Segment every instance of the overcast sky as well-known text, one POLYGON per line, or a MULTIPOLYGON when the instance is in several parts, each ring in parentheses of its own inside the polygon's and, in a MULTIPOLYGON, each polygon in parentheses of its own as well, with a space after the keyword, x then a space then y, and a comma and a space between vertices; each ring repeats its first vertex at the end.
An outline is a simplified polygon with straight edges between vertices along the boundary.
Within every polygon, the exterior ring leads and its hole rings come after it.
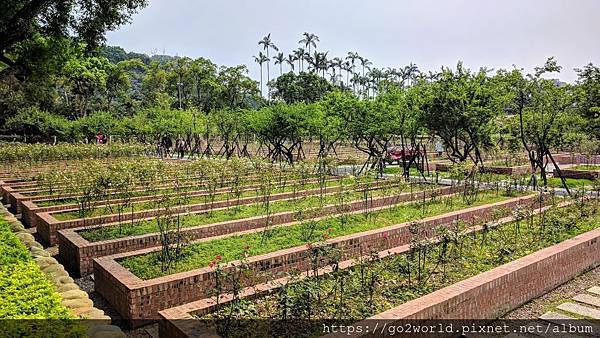
MULTIPOLYGON (((307 31, 320 36, 319 51, 329 51, 329 57, 344 56, 351 50, 371 60, 376 67, 401 67, 413 61, 424 71, 455 65, 459 59, 472 69, 485 65, 494 68, 509 68, 514 64, 527 70, 544 62, 547 57, 555 56, 563 68, 560 78, 564 81, 573 81, 576 76, 572 69, 589 63, 600 64, 600 0, 335 0, 215 0, 211 1, 189 0, 150 0, 149 6, 133 17, 133 22, 107 35, 108 44, 121 46, 129 51, 209 58, 215 63, 228 65, 247 64, 251 75, 258 80, 259 68, 252 58, 260 49, 256 42, 269 32, 276 45, 286 54, 297 48, 303 32, 307 31)), ((273 67, 272 74, 278 74, 280 67, 273 67)))

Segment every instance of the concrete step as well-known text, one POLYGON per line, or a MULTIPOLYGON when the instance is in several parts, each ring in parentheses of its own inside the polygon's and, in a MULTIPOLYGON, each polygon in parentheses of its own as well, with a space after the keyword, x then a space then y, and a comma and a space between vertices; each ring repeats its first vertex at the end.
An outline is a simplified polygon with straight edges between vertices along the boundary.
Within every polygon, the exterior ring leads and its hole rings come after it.
POLYGON ((557 307, 558 309, 578 315, 595 319, 600 319, 600 310, 593 308, 581 305, 574 303, 569 302, 561 304, 557 307))
POLYGON ((600 296, 600 286, 594 286, 587 290, 589 292, 600 296))
POLYGON ((596 307, 600 307, 600 297, 593 296, 588 294, 579 294, 572 298, 572 299, 578 302, 582 303, 596 307))

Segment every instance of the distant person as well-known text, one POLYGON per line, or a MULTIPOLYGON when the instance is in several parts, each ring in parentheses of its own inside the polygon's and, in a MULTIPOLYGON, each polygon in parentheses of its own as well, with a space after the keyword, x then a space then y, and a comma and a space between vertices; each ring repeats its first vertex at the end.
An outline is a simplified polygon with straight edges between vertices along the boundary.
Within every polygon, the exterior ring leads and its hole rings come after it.
POLYGON ((443 149, 443 144, 441 142, 437 141, 435 145, 436 152, 438 157, 441 157, 443 153, 444 147, 443 149))
POLYGON ((105 138, 105 137, 102 132, 99 131, 96 136, 96 140, 97 144, 103 144, 103 138, 105 138))
POLYGON ((161 153, 162 153, 161 157, 163 157, 169 155, 172 147, 173 145, 171 138, 167 136, 163 136, 161 140, 161 146, 162 150, 161 153))
POLYGON ((185 148, 186 142, 180 137, 182 136, 178 136, 178 137, 175 144, 176 150, 180 159, 184 157, 185 153, 185 148))

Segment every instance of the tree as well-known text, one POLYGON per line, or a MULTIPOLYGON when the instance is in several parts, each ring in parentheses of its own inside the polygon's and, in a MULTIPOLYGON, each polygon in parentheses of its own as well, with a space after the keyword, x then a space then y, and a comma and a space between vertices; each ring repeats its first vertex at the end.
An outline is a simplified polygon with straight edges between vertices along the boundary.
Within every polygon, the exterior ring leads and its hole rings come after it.
POLYGON ((293 72, 294 72, 296 58, 293 54, 289 54, 286 60, 286 61, 290 67, 290 71, 293 72))
POLYGON ((280 52, 274 57, 275 61, 275 65, 279 64, 280 68, 280 77, 283 73, 283 63, 286 62, 287 59, 285 58, 284 54, 280 52))
POLYGON ((424 101, 422 107, 424 123, 430 132, 440 138, 447 150, 449 158, 454 162, 463 162, 469 158, 476 164, 483 164, 482 151, 492 146, 491 136, 495 130, 495 118, 501 110, 501 104, 496 95, 496 86, 484 70, 474 73, 467 69, 459 62, 455 71, 447 68, 443 68, 439 80, 431 83, 421 81, 418 85, 424 86, 424 101))
POLYGON ((582 68, 576 70, 578 77, 575 88, 574 89, 577 102, 577 110, 588 122, 586 129, 594 135, 598 139, 600 139, 600 68, 590 63, 582 68))
POLYGON ((319 37, 314 34, 306 32, 304 32, 303 35, 304 37, 298 43, 305 46, 308 50, 308 55, 312 54, 311 53, 311 47, 315 48, 316 50, 316 43, 319 42, 319 37))
POLYGON ((273 98, 282 100, 287 103, 291 104, 292 103, 302 102, 311 103, 319 100, 328 92, 332 90, 332 85, 325 79, 314 73, 308 73, 302 72, 297 75, 293 72, 289 72, 270 82, 269 87, 273 89, 273 98))
POLYGON ((92 50, 104 41, 104 33, 128 22, 131 16, 139 10, 147 5, 147 0, 113 0, 108 5, 105 1, 95 0, 30 0, 26 1, 16 0, 6 0, 0 6, 0 62, 4 63, 7 67, 0 72, 0 78, 12 73, 20 79, 24 76, 23 72, 26 68, 22 62, 27 60, 23 60, 19 63, 15 62, 14 56, 18 53, 19 45, 32 38, 37 33, 47 37, 58 38, 72 36, 86 43, 89 49, 92 50))
MULTIPOLYGON (((264 38, 257 43, 260 45, 262 45, 264 50, 266 50, 267 75, 267 84, 270 80, 270 67, 269 50, 272 49, 276 51, 278 51, 279 50, 277 46, 272 42, 270 37, 271 33, 270 32, 267 36, 263 37, 264 38)), ((268 99, 270 99, 270 90, 268 90, 268 99)))
POLYGON ((141 88, 144 106, 147 107, 157 107, 165 109, 169 108, 175 100, 167 93, 168 81, 168 72, 163 68, 159 62, 153 61, 148 68, 147 73, 142 82, 141 88))
POLYGON ((98 92, 106 90, 109 75, 108 74, 110 68, 113 67, 106 58, 92 57, 81 59, 75 59, 68 62, 65 67, 65 75, 68 83, 75 96, 73 103, 79 116, 85 116, 88 111, 89 100, 98 92))
POLYGON ((267 63, 268 66, 269 58, 261 52, 259 52, 258 56, 255 56, 254 58, 255 62, 259 64, 260 68, 260 74, 261 72, 260 79, 260 83, 261 93, 262 95, 263 89, 263 64, 266 63, 267 63))
POLYGON ((566 135, 569 128, 579 128, 580 123, 574 120, 569 113, 573 101, 568 86, 561 87, 557 85, 555 81, 543 78, 545 74, 560 72, 561 68, 553 58, 549 58, 543 66, 535 68, 535 73, 524 76, 520 70, 516 69, 510 72, 501 71, 498 76, 505 90, 506 110, 516 115, 519 122, 515 123, 518 127, 513 129, 521 140, 523 146, 527 152, 531 167, 531 176, 530 183, 534 188, 538 187, 536 172, 539 170, 544 186, 547 186, 547 179, 546 168, 550 160, 554 164, 566 191, 570 193, 569 189, 557 163, 553 159, 550 148, 559 146, 566 135))

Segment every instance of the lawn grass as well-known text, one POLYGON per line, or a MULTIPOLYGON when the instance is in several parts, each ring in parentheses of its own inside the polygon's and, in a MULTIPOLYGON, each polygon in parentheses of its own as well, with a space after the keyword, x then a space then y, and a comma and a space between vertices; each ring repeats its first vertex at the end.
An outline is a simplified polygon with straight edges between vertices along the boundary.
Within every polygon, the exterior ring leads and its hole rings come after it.
POLYGON ((166 271, 162 270, 160 262, 160 253, 155 252, 137 256, 128 257, 120 261, 123 266, 142 279, 151 279, 170 274, 187 271, 209 265, 218 255, 223 263, 239 259, 246 254, 253 256, 302 245, 321 240, 326 236, 332 238, 357 233, 432 216, 438 215, 457 210, 506 200, 515 196, 504 196, 495 192, 479 192, 477 200, 471 204, 467 204, 460 195, 420 203, 402 204, 394 207, 371 213, 367 216, 360 214, 347 215, 343 217, 328 218, 317 222, 309 222, 283 227, 276 227, 255 233, 239 235, 191 244, 183 249, 182 257, 166 271))
MULTIPOLYGON (((180 227, 184 228, 228 221, 238 220, 251 217, 266 215, 266 209, 262 203, 256 203, 236 207, 185 215, 180 218, 180 227)), ((126 221, 116 225, 80 231, 79 234, 88 241, 93 242, 114 239, 159 232, 159 226, 155 220, 132 222, 126 221)), ((294 199, 276 201, 270 202, 270 214, 289 211, 299 211, 316 208, 321 206, 334 204, 339 200, 340 193, 323 194, 323 199, 318 195, 305 196, 294 199)), ((361 200, 364 196, 362 192, 348 191, 344 197, 346 202, 361 200)), ((370 197, 381 197, 385 195, 390 196, 392 192, 380 189, 369 192, 370 197)), ((431 187, 430 185, 412 184, 412 192, 420 191, 431 187)), ((396 189, 396 193, 400 192, 396 189)))
POLYGON ((306 336, 322 333, 323 324, 318 320, 336 320, 336 324, 350 324, 390 309, 445 287, 592 230, 600 226, 600 209, 597 201, 593 201, 583 207, 575 205, 560 209, 552 209, 546 212, 543 227, 539 216, 512 223, 507 223, 486 231, 459 236, 457 240, 444 242, 415 249, 410 253, 383 259, 373 258, 364 260, 352 268, 291 283, 268 295, 252 299, 239 299, 229 303, 216 312, 195 318, 213 320, 217 325, 217 333, 225 336, 233 329, 239 336, 249 332, 278 336, 284 333, 293 336, 301 332, 306 336), (245 319, 268 319, 285 319, 280 323, 263 325, 261 321, 245 321, 245 319), (294 320, 300 320, 301 325, 294 324, 294 320))
POLYGON ((590 171, 596 171, 600 170, 600 165, 578 165, 574 166, 567 169, 573 170, 590 171))

